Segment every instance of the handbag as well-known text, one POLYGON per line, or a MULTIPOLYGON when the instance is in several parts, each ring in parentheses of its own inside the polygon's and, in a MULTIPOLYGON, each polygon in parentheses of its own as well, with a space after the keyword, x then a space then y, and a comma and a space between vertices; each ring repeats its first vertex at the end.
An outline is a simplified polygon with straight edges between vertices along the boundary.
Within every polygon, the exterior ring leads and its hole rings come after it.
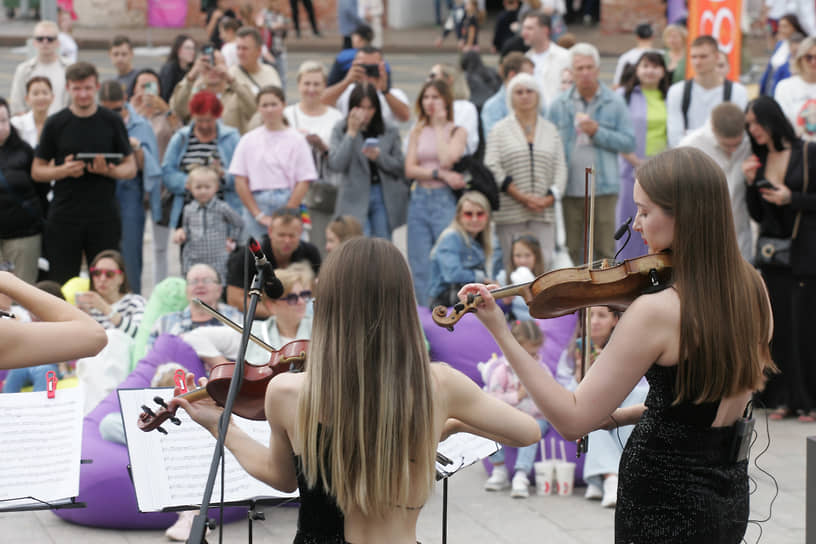
MULTIPOLYGON (((318 179, 313 181, 310 185, 309 189, 304 197, 303 202, 310 210, 317 211, 329 214, 334 214, 338 192, 339 178, 339 174, 329 170, 328 165, 327 154, 322 153, 313 146, 312 150, 314 161, 318 171, 318 179)), ((298 106, 294 105, 293 112, 294 128, 298 130, 298 106)))
MULTIPOLYGON (((797 238, 802 213, 800 209, 795 218, 791 236, 787 238, 783 238, 768 236, 759 236, 757 240, 755 263, 758 267, 764 267, 787 268, 791 267, 791 257, 793 241, 797 238)), ((808 164, 808 145, 806 142, 803 147, 803 193, 807 192, 809 179, 808 164)))

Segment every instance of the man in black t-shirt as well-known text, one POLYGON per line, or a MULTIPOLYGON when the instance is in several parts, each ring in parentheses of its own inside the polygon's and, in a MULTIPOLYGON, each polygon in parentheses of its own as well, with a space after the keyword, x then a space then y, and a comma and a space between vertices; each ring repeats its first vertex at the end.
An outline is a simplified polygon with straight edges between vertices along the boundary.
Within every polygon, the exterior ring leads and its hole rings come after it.
MULTIPOLYGON (((292 263, 306 261, 312 266, 313 271, 317 276, 321 262, 319 251, 315 246, 300 239, 302 232, 302 222, 299 210, 288 208, 281 208, 272 214, 268 232, 260 241, 263 252, 274 268, 285 268, 292 263)), ((250 284, 255 273, 254 257, 241 245, 230 256, 227 266, 227 303, 244 312, 244 278, 248 278, 246 285, 250 284)), ((257 305, 255 319, 264 319, 270 316, 264 305, 257 305)))
POLYGON ((49 210, 44 237, 44 250, 50 265, 49 279, 62 283, 79 274, 83 251, 89 263, 101 251, 107 249, 119 249, 121 228, 115 192, 117 179, 130 179, 136 176, 137 168, 125 126, 120 115, 96 105, 96 95, 99 88, 98 74, 94 66, 83 61, 69 67, 66 72, 67 89, 71 99, 71 105, 49 117, 44 125, 32 168, 32 179, 45 183, 55 180, 54 197, 49 210), (116 164, 104 158, 102 153, 119 153, 124 158, 116 164), (85 162, 75 158, 78 153, 91 153, 96 155, 92 161, 85 162))

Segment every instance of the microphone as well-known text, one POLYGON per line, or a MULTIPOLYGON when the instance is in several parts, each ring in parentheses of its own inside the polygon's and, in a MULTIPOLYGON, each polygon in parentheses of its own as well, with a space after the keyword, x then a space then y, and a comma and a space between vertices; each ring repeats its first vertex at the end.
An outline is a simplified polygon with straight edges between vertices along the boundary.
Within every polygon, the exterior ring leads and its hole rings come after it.
POLYGON ((281 282, 276 276, 274 272, 274 268, 265 256, 259 243, 253 237, 249 237, 248 247, 254 256, 256 268, 263 271, 264 280, 263 289, 265 294, 272 299, 279 299, 283 294, 284 288, 281 282))
POLYGON ((633 218, 630 216, 616 231, 614 235, 614 240, 620 240, 622 237, 628 230, 633 218))

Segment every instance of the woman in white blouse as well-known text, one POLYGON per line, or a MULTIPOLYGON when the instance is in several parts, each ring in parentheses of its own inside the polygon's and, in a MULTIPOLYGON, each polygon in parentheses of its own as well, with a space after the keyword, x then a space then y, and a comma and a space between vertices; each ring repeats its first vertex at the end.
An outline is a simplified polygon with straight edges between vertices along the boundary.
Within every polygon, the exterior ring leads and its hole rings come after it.
POLYGON ((816 135, 816 130, 811 119, 812 99, 816 98, 816 37, 811 36, 801 42, 797 50, 796 57, 792 62, 791 69, 795 74, 779 83, 775 89, 774 97, 797 132, 797 134, 805 139, 814 139, 816 135))
POLYGON ((54 95, 51 82, 46 76, 34 76, 26 82, 26 91, 25 102, 30 109, 26 114, 12 117, 11 123, 17 130, 21 137, 25 141, 33 148, 37 147, 43 126, 48 115, 48 111, 54 99, 54 95))
POLYGON ((334 192, 324 184, 336 182, 336 174, 328 169, 327 160, 331 135, 334 125, 344 117, 338 110, 322 103, 320 97, 327 84, 327 74, 323 65, 314 61, 305 61, 299 68, 297 75, 297 83, 300 102, 287 106, 284 111, 284 115, 291 127, 303 133, 311 147, 320 184, 313 184, 306 196, 305 201, 309 209, 312 226, 310 233, 310 241, 324 252, 326 243, 325 231, 334 214, 334 203, 336 199, 336 186, 334 192))

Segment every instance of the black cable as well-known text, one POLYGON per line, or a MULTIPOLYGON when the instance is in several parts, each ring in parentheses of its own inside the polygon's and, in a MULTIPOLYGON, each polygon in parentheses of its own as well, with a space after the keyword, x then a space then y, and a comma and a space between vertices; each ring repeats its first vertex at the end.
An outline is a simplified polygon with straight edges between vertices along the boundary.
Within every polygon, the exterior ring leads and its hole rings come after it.
POLYGON ((616 426, 616 431, 618 440, 622 450, 623 449, 625 448, 620 435, 620 425, 614 417, 610 413, 610 418, 616 426))
MULTIPOLYGON (((758 544, 763 534, 763 532, 761 524, 769 521, 772 517, 772 511, 774 503, 779 494, 779 486, 778 482, 770 472, 759 466, 758 462, 759 458, 769 450, 770 446, 770 438, 768 412, 767 408, 762 402, 757 399, 765 410, 766 435, 767 441, 766 445, 761 452, 758 453, 754 460, 754 465, 759 471, 767 476, 772 480, 774 487, 774 494, 769 503, 769 512, 766 518, 758 520, 752 520, 750 518, 747 522, 756 525, 759 530, 759 534, 756 541, 758 544)), ((754 492, 758 487, 755 481, 756 486, 754 492)))

